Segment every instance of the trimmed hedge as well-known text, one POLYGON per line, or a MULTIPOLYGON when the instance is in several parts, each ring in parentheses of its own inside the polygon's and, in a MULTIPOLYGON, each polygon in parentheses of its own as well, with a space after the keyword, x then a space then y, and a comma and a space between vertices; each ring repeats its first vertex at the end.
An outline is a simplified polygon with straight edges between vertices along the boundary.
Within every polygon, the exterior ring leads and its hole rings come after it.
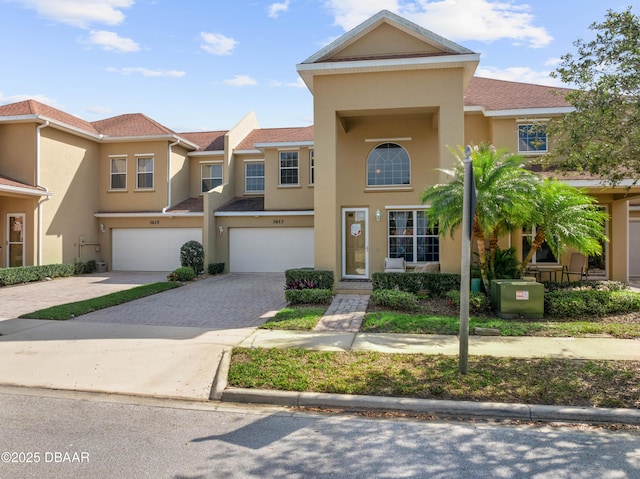
POLYGON ((193 268, 189 266, 181 267, 176 269, 170 273, 167 277, 168 281, 173 281, 184 282, 191 281, 195 278, 196 274, 193 268))
POLYGON ((372 274, 372 284, 374 290, 391 290, 396 289, 403 291, 414 293, 421 291, 427 291, 431 297, 443 297, 448 291, 460 288, 460 274, 438 273, 387 273, 377 272, 372 274))
POLYGON ((285 277, 287 289, 296 289, 294 285, 305 284, 314 284, 313 289, 325 289, 332 290, 334 285, 334 276, 333 271, 308 269, 290 269, 285 271, 285 277))
POLYGON ((76 264, 51 264, 53 265, 30 266, 6 268, 0 269, 0 286, 12 285, 17 284, 37 281, 41 281, 47 278, 66 277, 73 276, 76 271, 76 264))
POLYGON ((225 263, 210 263, 212 264, 208 264, 208 270, 207 268, 208 274, 214 275, 219 274, 220 274, 224 272, 225 263))
POLYGON ((640 311, 640 293, 624 290, 615 290, 611 291, 592 289, 584 289, 580 290, 559 290, 546 292, 544 296, 545 310, 545 316, 551 318, 573 318, 595 316, 599 317, 640 311))
POLYGON ((312 288, 314 289, 290 289, 285 291, 285 297, 289 305, 300 304, 330 304, 333 298, 331 289, 312 288))
POLYGON ((415 311, 420 307, 416 297, 413 293, 397 290, 375 290, 372 292, 371 299, 375 305, 387 307, 395 310, 408 311, 415 311))

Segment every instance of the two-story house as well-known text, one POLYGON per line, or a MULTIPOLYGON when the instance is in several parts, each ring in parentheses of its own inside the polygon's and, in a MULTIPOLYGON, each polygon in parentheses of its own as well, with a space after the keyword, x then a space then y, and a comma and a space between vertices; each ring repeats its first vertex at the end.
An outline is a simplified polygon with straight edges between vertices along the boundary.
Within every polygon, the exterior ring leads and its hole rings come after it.
MULTIPOLYGON (((533 127, 572 110, 551 87, 473 77, 480 55, 384 10, 296 66, 314 98, 314 127, 262 129, 252 113, 226 131, 177 133, 141 114, 123 115, 91 123, 32 100, 0 107, 0 236, 3 240, 0 267, 102 259, 114 270, 171 270, 179 265, 179 247, 191 238, 204 243, 207 263, 223 261, 230 272, 272 272, 297 266, 334 270, 336 278, 366 279, 383 268, 384 257, 404 257, 410 266, 437 261, 442 271, 460 271, 460 239, 438 236, 437 225, 429 225, 419 198, 424 188, 445 180, 435 169, 454 165, 450 147, 487 142, 533 158, 551 149, 543 129, 533 127)), ((565 177, 570 184, 586 188, 612 217, 605 227, 610 240, 602 258, 592 258, 592 274, 625 281, 632 275, 640 275, 640 212, 633 202, 640 189, 605 187, 597 178, 565 177)), ((531 231, 523 231, 502 240, 524 254, 531 231)), ((568 258, 554 258, 542 250, 533 261, 554 264, 566 263, 568 258)))

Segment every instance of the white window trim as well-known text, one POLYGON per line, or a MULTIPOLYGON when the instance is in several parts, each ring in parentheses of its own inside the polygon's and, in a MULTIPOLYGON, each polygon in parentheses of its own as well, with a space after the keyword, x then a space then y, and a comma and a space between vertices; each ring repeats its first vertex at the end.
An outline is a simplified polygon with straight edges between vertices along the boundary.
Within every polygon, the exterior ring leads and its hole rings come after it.
POLYGON ((309 186, 314 186, 315 184, 315 160, 314 149, 310 149, 309 152, 309 186))
POLYGON ((210 190, 203 191, 203 182, 205 179, 210 180, 220 180, 222 185, 224 181, 224 170, 222 161, 211 161, 209 162, 200 162, 201 171, 200 172, 200 178, 201 194, 205 193, 210 190), (205 178, 203 174, 203 166, 211 166, 213 165, 217 165, 221 166, 221 171, 219 177, 209 177, 205 178))
POLYGON ((278 183, 279 187, 287 188, 288 187, 300 187, 300 157, 299 153, 298 149, 288 149, 280 151, 279 149, 278 158, 279 163, 278 178, 278 183), (297 167, 282 167, 282 153, 289 153, 292 152, 297 153, 297 167), (294 170, 294 168, 297 172, 297 183, 282 183, 282 171, 285 170, 294 170))
POLYGON ((127 172, 128 168, 128 156, 109 156, 109 168, 110 172, 109 181, 109 187, 108 192, 118 192, 127 191, 128 185, 128 176, 127 172), (116 173, 120 175, 124 174, 125 179, 123 188, 113 188, 113 184, 112 180, 114 175, 112 167, 113 164, 113 160, 125 160, 125 168, 124 173, 116 173))
MULTIPOLYGON (((556 266, 560 265, 560 259, 557 257, 555 262, 543 262, 537 263, 536 259, 539 249, 533 256, 529 265, 538 265, 545 266, 543 265, 552 266, 556 266)), ((525 228, 522 228, 521 241, 526 237, 530 237, 532 242, 535 237, 536 233, 536 226, 533 226, 527 234, 525 228)), ((524 250, 522 253, 522 260, 524 260, 524 250)))
POLYGON ((136 191, 153 191, 155 188, 155 157, 152 155, 148 155, 136 154, 136 191), (153 167, 151 172, 139 172, 139 159, 150 159, 152 162, 152 167, 153 167), (152 187, 139 187, 139 178, 141 174, 148 174, 151 173, 152 177, 152 187))
POLYGON ((520 139, 519 132, 521 126, 527 126, 542 125, 546 127, 546 122, 528 121, 527 122, 519 121, 517 124, 516 132, 517 142, 518 154, 526 156, 531 156, 540 155, 548 153, 548 134, 546 135, 546 139, 545 144, 546 146, 544 150, 520 150, 520 139))
POLYGON ((244 186, 245 194, 264 194, 265 174, 265 163, 264 159, 253 159, 251 160, 245 160, 244 177, 245 175, 244 182, 244 186), (263 190, 247 190, 247 179, 249 178, 247 175, 247 167, 248 163, 263 163, 263 176, 253 176, 250 178, 263 178, 263 190))
MULTIPOLYGON (((432 237, 439 238, 438 234, 417 235, 416 231, 417 217, 417 212, 420 211, 426 212, 429 207, 419 206, 415 207, 409 206, 404 207, 400 206, 396 207, 392 206, 386 206, 387 216, 386 236, 387 238, 387 256, 391 258, 391 246, 389 230, 390 226, 390 214, 394 212, 412 212, 413 218, 414 230, 411 237, 413 238, 413 255, 414 261, 406 264, 416 265, 428 263, 433 261, 418 261, 418 246, 417 237, 432 237)), ((407 235, 392 235, 395 237, 410 237, 407 235)), ((440 241, 438 244, 438 256, 440 259, 440 241)))
POLYGON ((383 141, 370 150, 366 160, 365 174, 366 176, 366 186, 365 191, 378 191, 398 189, 399 190, 412 190, 412 161, 411 156, 405 147, 396 142, 390 141, 383 141), (409 183, 407 184, 374 185, 369 185, 369 161, 371 153, 381 146, 388 143, 395 144, 401 147, 406 153, 409 160, 409 183))

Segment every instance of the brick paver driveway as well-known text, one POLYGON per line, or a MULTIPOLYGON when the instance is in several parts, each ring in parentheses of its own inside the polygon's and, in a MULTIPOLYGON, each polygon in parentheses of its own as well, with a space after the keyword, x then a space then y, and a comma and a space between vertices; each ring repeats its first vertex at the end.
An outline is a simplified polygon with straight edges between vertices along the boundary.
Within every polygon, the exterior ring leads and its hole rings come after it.
POLYGON ((78 317, 75 321, 166 326, 200 327, 215 330, 232 329, 258 326, 280 309, 286 305, 283 290, 285 281, 284 274, 272 273, 235 274, 231 273, 207 278, 172 290, 78 317))

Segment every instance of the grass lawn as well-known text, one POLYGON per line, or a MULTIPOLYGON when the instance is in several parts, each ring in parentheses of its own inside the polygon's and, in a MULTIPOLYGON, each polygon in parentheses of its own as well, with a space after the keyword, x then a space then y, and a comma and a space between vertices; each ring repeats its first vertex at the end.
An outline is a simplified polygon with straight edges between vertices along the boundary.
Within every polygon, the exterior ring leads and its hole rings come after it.
POLYGON ((124 303, 181 286, 183 283, 175 282, 157 282, 143 285, 95 298, 51 307, 22 315, 21 318, 58 320, 66 320, 94 311, 124 303))
POLYGON ((283 309, 261 326, 261 329, 286 330, 312 330, 315 326, 326 310, 326 307, 308 307, 288 307, 283 309))
MULTIPOLYGON (((469 321, 470 332, 476 327, 500 329, 502 336, 537 336, 560 337, 582 337, 595 334, 606 334, 618 338, 640 338, 640 322, 588 321, 555 321, 533 320, 517 320, 494 318, 482 318, 472 317, 469 321)), ((459 317, 440 315, 397 313, 393 311, 376 311, 366 315, 361 330, 365 332, 394 333, 450 334, 455 335, 459 333, 459 317)))
POLYGON ((247 349, 237 348, 233 351, 229 373, 229 386, 235 387, 401 397, 557 405, 640 408, 640 361, 581 361, 557 359, 518 359, 470 356, 469 371, 466 375, 459 374, 457 358, 438 355, 404 354, 386 354, 375 352, 323 352, 298 349, 247 349))

